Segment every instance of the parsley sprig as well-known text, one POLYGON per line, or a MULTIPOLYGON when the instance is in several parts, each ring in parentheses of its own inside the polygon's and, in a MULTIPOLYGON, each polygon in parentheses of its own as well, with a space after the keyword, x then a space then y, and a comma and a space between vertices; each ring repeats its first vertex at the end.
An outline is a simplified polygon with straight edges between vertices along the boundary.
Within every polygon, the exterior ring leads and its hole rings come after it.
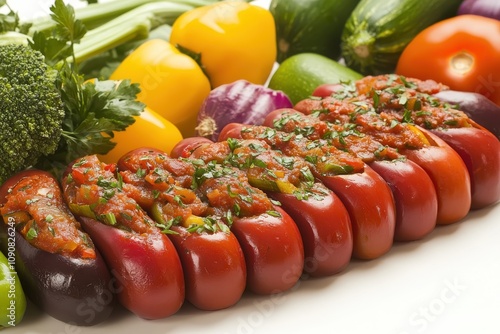
POLYGON ((79 43, 87 32, 85 25, 79 20, 75 18, 75 13, 72 5, 67 5, 61 0, 56 0, 50 8, 52 18, 56 23, 55 27, 48 32, 36 32, 30 44, 32 48, 39 51, 45 56, 46 62, 56 70, 57 79, 56 84, 61 96, 65 111, 65 117, 62 127, 62 136, 57 151, 52 155, 43 157, 36 167, 51 171, 58 175, 67 164, 79 157, 90 154, 104 154, 110 151, 116 144, 113 140, 114 132, 124 130, 135 121, 133 116, 139 115, 144 109, 144 104, 136 100, 137 95, 140 91, 139 86, 127 80, 118 82, 110 80, 102 81, 85 81, 84 76, 79 71, 75 58, 75 45, 79 43))

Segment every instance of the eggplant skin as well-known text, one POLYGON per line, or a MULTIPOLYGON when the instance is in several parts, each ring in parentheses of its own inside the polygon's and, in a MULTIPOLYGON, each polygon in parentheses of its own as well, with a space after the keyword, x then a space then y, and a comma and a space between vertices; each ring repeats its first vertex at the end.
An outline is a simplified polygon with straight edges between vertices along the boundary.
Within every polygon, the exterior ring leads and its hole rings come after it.
MULTIPOLYGON (((54 318, 69 324, 80 326, 93 326, 107 319, 113 311, 115 303, 114 282, 100 254, 96 251, 96 258, 91 260, 74 259, 57 254, 53 254, 36 248, 27 242, 21 234, 15 231, 16 268, 27 297, 43 311, 54 318)), ((2 251, 6 252, 7 239, 9 238, 9 231, 7 225, 0 221, 0 243, 2 251)))
POLYGON ((464 112, 474 121, 491 132, 500 140, 500 107, 484 96, 478 93, 449 90, 445 90, 433 95, 442 101, 458 106, 460 110, 464 112))

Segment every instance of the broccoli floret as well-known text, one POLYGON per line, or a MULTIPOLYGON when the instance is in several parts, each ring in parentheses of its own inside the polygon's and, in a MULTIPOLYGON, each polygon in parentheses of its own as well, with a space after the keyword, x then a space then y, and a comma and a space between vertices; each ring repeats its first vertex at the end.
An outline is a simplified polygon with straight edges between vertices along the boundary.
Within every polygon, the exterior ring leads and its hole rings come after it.
POLYGON ((61 137, 63 119, 65 114, 61 97, 56 85, 56 72, 47 66, 43 54, 26 45, 14 44, 0 45, 0 184, 14 173, 34 165, 42 155, 47 155, 55 152, 61 137))

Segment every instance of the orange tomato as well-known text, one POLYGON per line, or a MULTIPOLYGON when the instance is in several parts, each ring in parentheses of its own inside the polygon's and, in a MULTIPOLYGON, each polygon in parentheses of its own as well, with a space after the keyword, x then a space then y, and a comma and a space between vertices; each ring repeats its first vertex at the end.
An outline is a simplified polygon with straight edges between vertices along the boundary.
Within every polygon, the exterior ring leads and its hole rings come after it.
POLYGON ((169 154, 173 147, 183 138, 179 130, 174 124, 167 120, 151 109, 147 108, 138 116, 135 116, 135 122, 123 131, 115 132, 113 141, 117 143, 115 147, 105 155, 100 155, 99 159, 104 162, 109 163, 116 163, 120 157, 132 150, 141 147, 149 147, 159 149, 169 154))
POLYGON ((484 95, 500 106, 500 20, 474 15, 459 15, 432 25, 417 35, 407 46, 400 57, 396 69, 396 73, 409 77, 421 79, 432 79, 447 85, 454 90, 476 92, 484 95))

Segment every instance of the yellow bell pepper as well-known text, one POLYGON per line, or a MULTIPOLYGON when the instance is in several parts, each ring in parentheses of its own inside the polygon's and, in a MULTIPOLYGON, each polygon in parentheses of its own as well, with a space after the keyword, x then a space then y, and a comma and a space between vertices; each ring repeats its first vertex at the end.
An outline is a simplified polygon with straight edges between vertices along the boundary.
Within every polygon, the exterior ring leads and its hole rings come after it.
POLYGON ((274 18, 268 10, 242 1, 222 1, 187 11, 177 18, 172 27, 170 42, 181 49, 186 49, 200 56, 201 65, 209 77, 212 88, 242 79, 258 84, 264 84, 271 72, 276 58, 276 35, 274 18))
POLYGON ((195 131, 197 114, 204 100, 210 92, 210 83, 200 67, 192 58, 182 53, 169 42, 159 39, 154 39, 145 42, 124 59, 110 77, 113 81, 127 79, 139 84, 141 91, 137 96, 138 100, 176 126, 181 132, 183 136, 188 137, 194 135, 195 131))
POLYGON ((142 147, 147 147, 159 149, 169 154, 175 145, 183 139, 181 132, 170 122, 151 109, 146 107, 140 115, 134 116, 135 122, 122 131, 115 132, 113 140, 117 145, 104 155, 99 155, 99 159, 106 163, 115 163, 125 154, 134 149, 142 147))

